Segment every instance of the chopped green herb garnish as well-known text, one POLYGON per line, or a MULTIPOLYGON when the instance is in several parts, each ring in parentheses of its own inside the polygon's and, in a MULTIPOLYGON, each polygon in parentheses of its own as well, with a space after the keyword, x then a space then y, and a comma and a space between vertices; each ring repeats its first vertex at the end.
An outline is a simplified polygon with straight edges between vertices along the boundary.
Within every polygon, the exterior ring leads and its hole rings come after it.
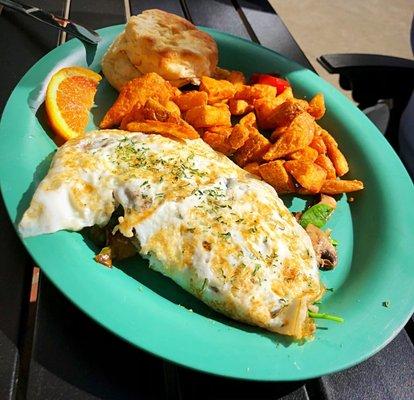
POLYGON ((390 302, 388 301, 384 301, 383 303, 382 301, 382 306, 388 308, 390 304, 390 302))
POLYGON ((330 238, 332 239, 330 239, 333 246, 335 246, 335 247, 339 245, 339 244, 338 240, 334 239, 330 238))
POLYGON ((325 313, 316 313, 309 311, 308 312, 309 317, 319 319, 324 319, 334 321, 339 323, 343 323, 344 321, 345 320, 341 317, 325 313))
POLYGON ((327 291, 333 292, 335 290, 332 288, 326 288, 326 292, 327 291))
POLYGON ((261 267, 261 265, 259 264, 255 264, 255 267, 252 274, 254 277, 257 272, 261 267))
POLYGON ((201 290, 202 292, 204 290, 207 283, 207 278, 205 278, 202 285, 201 290))

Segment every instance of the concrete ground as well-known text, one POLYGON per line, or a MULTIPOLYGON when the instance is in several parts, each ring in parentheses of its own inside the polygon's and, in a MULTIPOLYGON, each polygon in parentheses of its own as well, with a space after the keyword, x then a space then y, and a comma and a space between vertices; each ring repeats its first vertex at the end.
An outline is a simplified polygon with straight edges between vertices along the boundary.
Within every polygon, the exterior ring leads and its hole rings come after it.
POLYGON ((414 8, 414 0, 321 0, 269 0, 288 28, 318 73, 324 78, 338 87, 338 80, 337 75, 329 75, 319 64, 315 59, 320 55, 332 53, 368 53, 381 54, 413 59, 410 42, 410 31, 414 8))

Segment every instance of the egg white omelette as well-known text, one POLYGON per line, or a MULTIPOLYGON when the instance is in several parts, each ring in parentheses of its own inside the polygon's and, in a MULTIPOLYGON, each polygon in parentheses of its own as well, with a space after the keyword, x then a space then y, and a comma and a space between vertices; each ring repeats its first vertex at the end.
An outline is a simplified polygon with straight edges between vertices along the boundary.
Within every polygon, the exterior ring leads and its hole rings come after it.
POLYGON ((234 319, 262 327, 270 331, 301 338, 310 336, 314 330, 314 324, 307 314, 308 306, 319 299, 324 289, 320 282, 317 262, 309 237, 281 201, 272 187, 240 168, 224 155, 217 153, 200 139, 180 142, 159 135, 115 130, 104 130, 91 132, 67 142, 57 150, 48 173, 39 186, 19 226, 20 232, 25 237, 65 230, 77 231, 89 226, 106 225, 115 209, 122 205, 124 213, 115 229, 127 237, 134 238, 140 254, 149 260, 150 267, 173 279, 176 283, 214 309, 234 319))

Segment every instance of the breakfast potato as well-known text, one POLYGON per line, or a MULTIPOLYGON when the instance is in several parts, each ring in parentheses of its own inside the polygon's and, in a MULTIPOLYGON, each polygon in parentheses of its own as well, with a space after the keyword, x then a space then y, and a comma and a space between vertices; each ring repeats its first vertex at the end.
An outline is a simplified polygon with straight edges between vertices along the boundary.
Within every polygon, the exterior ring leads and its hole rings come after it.
POLYGON ((189 125, 181 125, 174 123, 155 121, 145 121, 143 122, 131 122, 126 125, 126 130, 133 132, 153 133, 160 134, 164 136, 171 137, 179 139, 195 139, 199 138, 199 134, 189 125))
POLYGON ((262 178, 268 183, 274 187, 279 194, 294 193, 295 191, 295 187, 292 179, 285 169, 283 160, 277 160, 262 164, 259 167, 259 171, 262 178))
POLYGON ((246 83, 246 79, 244 75, 241 71, 233 70, 229 72, 231 73, 230 74, 226 79, 236 86, 240 85, 244 85, 246 83))
POLYGON ((340 150, 339 151, 338 145, 334 138, 326 131, 322 130, 320 134, 326 146, 327 150, 327 155, 331 160, 335 168, 336 173, 339 177, 344 175, 349 171, 349 167, 346 159, 340 150))
POLYGON ((325 154, 327 150, 326 146, 321 136, 319 134, 318 136, 315 129, 315 135, 312 141, 309 145, 311 147, 315 149, 320 154, 325 154))
POLYGON ((291 99, 294 98, 293 91, 291 86, 289 86, 285 88, 284 91, 276 96, 277 100, 281 103, 287 100, 287 99, 291 99))
POLYGON ((263 157, 264 159, 268 161, 284 157, 285 156, 303 148, 309 145, 313 138, 314 134, 314 120, 307 112, 297 115, 282 136, 273 144, 263 157))
POLYGON ((228 105, 230 111, 232 115, 236 115, 237 116, 246 114, 246 113, 251 111, 254 109, 253 105, 249 104, 247 101, 239 99, 238 100, 233 98, 229 100, 228 105))
POLYGON ((218 80, 205 76, 201 77, 201 82, 199 90, 207 93, 208 97, 208 104, 215 104, 220 102, 224 100, 227 100, 233 97, 236 91, 236 89, 232 83, 226 80, 218 80))
POLYGON ((284 166, 286 169, 295 179, 302 187, 309 190, 310 192, 317 193, 320 191, 323 184, 326 178, 327 173, 323 168, 313 162, 298 160, 285 161, 284 166))
POLYGON ((271 99, 276 97, 276 88, 272 86, 268 85, 259 84, 255 84, 250 86, 246 85, 240 86, 234 96, 234 99, 239 99, 244 100, 251 104, 252 104, 254 100, 259 99, 267 98, 271 99))
POLYGON ((239 124, 246 126, 251 127, 257 128, 256 119, 256 115, 253 113, 255 112, 251 112, 249 113, 240 119, 239 124))
POLYGON ((319 154, 315 161, 314 162, 318 165, 322 167, 327 173, 326 179, 335 179, 336 177, 336 171, 334 166, 332 162, 329 157, 328 157, 324 154, 319 154))
POLYGON ((191 109, 186 112, 185 119, 187 122, 195 128, 206 128, 219 125, 226 126, 231 126, 231 115, 229 110, 227 106, 225 105, 220 106, 218 105, 213 106, 209 105, 204 105, 202 106, 198 106, 191 109))
POLYGON ((309 114, 313 116, 316 120, 318 120, 323 117, 326 111, 324 99, 324 97, 322 93, 318 93, 310 100, 308 110, 307 110, 309 114))
POLYGON ((270 146, 269 140, 262 135, 260 133, 256 128, 250 127, 250 136, 241 148, 237 150, 234 156, 234 160, 239 166, 244 167, 248 163, 258 161, 260 161, 264 154, 266 153, 270 146))
POLYGON ((332 195, 356 191, 361 190, 364 188, 363 182, 356 180, 349 180, 331 179, 327 179, 323 184, 320 190, 320 192, 325 194, 332 195))
POLYGON ((156 73, 149 73, 131 80, 123 86, 117 99, 105 115, 100 124, 100 129, 106 129, 119 125, 124 117, 131 111, 134 106, 144 106, 147 100, 151 98, 155 99, 160 103, 164 105, 173 97, 179 94, 181 92, 156 73))
POLYGON ((181 118, 181 111, 178 105, 173 101, 169 100, 165 105, 165 107, 171 115, 173 115, 181 118))
POLYGON ((244 75, 241 71, 233 70, 229 70, 218 67, 217 67, 212 77, 215 79, 222 80, 226 80, 230 82, 235 85, 244 85, 246 81, 246 79, 244 75))
POLYGON ((252 128, 248 126, 239 123, 234 126, 228 138, 228 141, 231 147, 235 150, 236 150, 243 146, 248 139, 252 128))
POLYGON ((277 141, 286 131, 288 127, 287 126, 283 126, 275 129, 272 133, 270 137, 270 141, 273 143, 277 141))
POLYGON ((244 166, 244 169, 250 173, 255 175, 260 179, 262 179, 260 173, 260 166, 258 162, 251 162, 253 163, 249 163, 244 166))
POLYGON ((293 99, 288 99, 275 108, 271 114, 267 117, 266 122, 266 127, 273 129, 280 126, 284 126, 289 125, 296 116, 306 111, 308 107, 308 103, 306 101, 292 98, 293 99))
POLYGON ((181 112, 185 112, 192 108, 205 105, 207 104, 208 96, 206 92, 196 91, 188 91, 190 92, 183 93, 179 95, 174 97, 173 100, 177 105, 181 111, 181 112))
POLYGON ((302 149, 299 150, 292 153, 288 156, 291 159, 297 160, 301 160, 313 162, 317 159, 319 154, 316 150, 309 146, 307 146, 302 149))
POLYGON ((223 130, 206 130, 202 136, 202 139, 208 144, 215 150, 227 156, 233 154, 234 150, 228 142, 228 134, 223 130))

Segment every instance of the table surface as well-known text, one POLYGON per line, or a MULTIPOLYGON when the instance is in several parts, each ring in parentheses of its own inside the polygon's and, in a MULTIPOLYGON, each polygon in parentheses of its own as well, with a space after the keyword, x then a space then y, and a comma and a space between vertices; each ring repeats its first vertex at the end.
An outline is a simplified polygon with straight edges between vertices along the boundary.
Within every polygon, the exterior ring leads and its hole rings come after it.
MULTIPOLYGON (((307 381, 284 383, 264 383, 232 380, 204 374, 175 365, 150 355, 126 343, 99 326, 71 304, 45 277, 40 275, 37 296, 32 292, 39 274, 17 237, 0 198, 0 254, 2 254, 0 270, 0 399, 253 399, 278 399, 291 400, 314 399, 396 399, 414 399, 414 323, 412 319, 392 342, 379 353, 359 365, 342 372, 307 381)), ((32 0, 33 4, 61 16, 65 16, 94 29, 125 22, 127 17, 148 8, 159 8, 185 17, 196 24, 214 28, 260 43, 311 69, 311 65, 280 18, 266 1, 254 0, 127 0, 103 0, 99 2, 75 0, 32 0)), ((28 68, 65 39, 58 31, 10 11, 3 9, 0 15, 0 46, 3 55, 7 55, 7 62, 0 63, 0 110, 2 110, 13 88, 28 68)))

